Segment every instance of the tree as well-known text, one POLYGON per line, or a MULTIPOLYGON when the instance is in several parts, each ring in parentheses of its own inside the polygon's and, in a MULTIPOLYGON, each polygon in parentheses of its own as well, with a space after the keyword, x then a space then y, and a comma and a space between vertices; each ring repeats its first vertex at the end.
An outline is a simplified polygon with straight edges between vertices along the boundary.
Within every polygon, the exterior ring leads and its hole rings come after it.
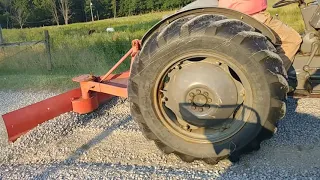
POLYGON ((111 3, 111 7, 113 11, 113 17, 116 18, 117 16, 117 0, 112 0, 111 3))
POLYGON ((66 25, 69 23, 69 19, 71 18, 71 10, 70 8, 71 4, 71 0, 59 0, 59 5, 60 11, 62 15, 66 25))
POLYGON ((96 19, 102 18, 101 19, 107 18, 114 17, 113 11, 113 7, 112 2, 113 1, 115 0, 87 0, 85 2, 85 6, 86 20, 91 19, 91 7, 92 7, 93 15, 96 19), (90 6, 91 2, 92 4, 92 6, 90 6), (88 18, 89 16, 90 18, 88 18))
POLYGON ((56 23, 58 26, 59 24, 59 18, 58 11, 57 7, 56 0, 46 0, 43 2, 46 2, 46 5, 50 11, 52 15, 53 19, 56 23))
POLYGON ((20 26, 21 29, 28 21, 28 26, 32 27, 58 24, 63 19, 65 24, 69 24, 69 22, 84 22, 91 18, 90 2, 93 2, 93 14, 99 19, 111 18, 146 13, 154 11, 160 11, 180 8, 188 3, 192 2, 194 0, 0 0, 0 24, 4 25, 7 24, 7 28, 20 26))
POLYGON ((59 16, 58 11, 57 4, 56 0, 34 0, 34 3, 37 8, 40 8, 45 9, 45 10, 50 12, 53 20, 57 25, 61 24, 59 22, 59 16))
POLYGON ((151 11, 154 10, 155 4, 154 0, 147 0, 146 3, 146 9, 147 11, 151 11))
POLYGON ((13 11, 14 9, 13 17, 19 24, 21 29, 22 29, 27 20, 28 16, 29 18, 30 12, 29 4, 28 0, 14 0, 13 3, 13 11))
POLYGON ((6 17, 6 22, 7 28, 9 28, 10 16, 11 12, 12 14, 11 10, 13 9, 11 9, 12 5, 12 1, 10 0, 0 0, 0 3, 3 8, 5 12, 3 15, 6 17))

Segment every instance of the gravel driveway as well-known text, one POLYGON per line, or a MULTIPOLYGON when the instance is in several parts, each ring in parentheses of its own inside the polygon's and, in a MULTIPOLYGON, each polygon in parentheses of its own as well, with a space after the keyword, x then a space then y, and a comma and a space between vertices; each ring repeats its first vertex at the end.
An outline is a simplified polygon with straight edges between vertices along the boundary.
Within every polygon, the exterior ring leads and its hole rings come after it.
MULTIPOLYGON (((39 126, 12 144, 7 148, 0 151, 0 179, 151 179, 253 179, 320 179, 320 99, 303 99, 299 100, 289 99, 288 113, 285 119, 280 122, 277 134, 271 139, 263 143, 260 151, 243 156, 239 163, 233 164, 226 159, 213 166, 201 162, 185 163, 173 155, 164 155, 156 147, 153 142, 147 141, 140 132, 135 122, 131 119, 127 101, 122 99, 113 99, 109 104, 105 105, 98 111, 89 115, 82 116, 70 113, 65 114, 39 126)), ((52 92, 0 92, 0 115, 7 112, 54 95, 52 92)))

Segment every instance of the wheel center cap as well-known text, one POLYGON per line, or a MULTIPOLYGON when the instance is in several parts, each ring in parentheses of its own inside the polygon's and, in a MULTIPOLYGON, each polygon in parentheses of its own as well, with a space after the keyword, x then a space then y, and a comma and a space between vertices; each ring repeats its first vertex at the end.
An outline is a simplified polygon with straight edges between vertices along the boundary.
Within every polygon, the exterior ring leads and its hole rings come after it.
POLYGON ((207 104, 207 99, 204 95, 200 94, 198 95, 196 95, 193 100, 193 103, 197 106, 205 106, 203 105, 207 104))
POLYGON ((238 95, 236 86, 230 74, 224 68, 208 62, 187 62, 179 67, 172 69, 168 75, 169 79, 165 87, 164 96, 168 99, 163 99, 165 106, 169 109, 176 115, 177 119, 181 119, 193 125, 201 127, 210 124, 212 120, 218 120, 218 124, 221 120, 228 119, 233 114, 237 106, 238 95))

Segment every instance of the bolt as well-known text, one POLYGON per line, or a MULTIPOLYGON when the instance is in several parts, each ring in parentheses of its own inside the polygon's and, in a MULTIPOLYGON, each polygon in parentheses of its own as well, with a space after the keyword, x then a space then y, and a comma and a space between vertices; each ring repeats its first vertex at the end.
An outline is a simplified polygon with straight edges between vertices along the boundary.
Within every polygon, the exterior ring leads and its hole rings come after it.
POLYGON ((203 112, 203 108, 198 108, 199 113, 200 112, 203 112))
POLYGON ((168 100, 168 98, 166 97, 164 97, 160 100, 163 102, 169 101, 168 100))
POLYGON ((201 90, 198 89, 196 90, 197 94, 201 94, 201 90))
POLYGON ((192 107, 193 110, 196 110, 196 106, 194 104, 192 107))
POLYGON ((208 97, 209 96, 208 92, 204 92, 204 95, 208 97))
POLYGON ((196 95, 192 92, 190 93, 189 94, 190 97, 194 97, 196 95))

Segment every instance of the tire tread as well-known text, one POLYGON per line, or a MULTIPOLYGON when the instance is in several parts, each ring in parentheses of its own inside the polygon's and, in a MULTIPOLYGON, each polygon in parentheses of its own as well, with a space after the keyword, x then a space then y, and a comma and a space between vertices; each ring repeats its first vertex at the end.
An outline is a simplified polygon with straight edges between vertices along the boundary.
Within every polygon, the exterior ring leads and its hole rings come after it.
MULTIPOLYGON (((283 63, 280 57, 276 54, 276 50, 270 41, 266 37, 259 33, 252 27, 238 20, 228 19, 224 16, 218 15, 211 15, 205 14, 203 15, 186 17, 175 21, 163 28, 161 32, 158 32, 151 36, 146 42, 140 54, 142 54, 140 58, 141 59, 151 57, 158 47, 159 48, 179 38, 189 37, 202 35, 203 36, 217 36, 226 40, 227 41, 231 41, 240 45, 246 49, 248 54, 256 61, 260 64, 265 71, 271 92, 271 106, 268 118, 268 128, 273 130, 271 131, 266 131, 262 128, 261 132, 245 147, 231 154, 229 158, 237 160, 241 154, 258 150, 262 141, 271 137, 273 132, 275 131, 277 121, 283 117, 285 113, 285 107, 286 95, 288 91, 287 74, 283 67, 283 63)), ((143 106, 139 107, 139 100, 138 87, 137 82, 143 82, 143 77, 137 77, 134 81, 130 79, 129 86, 129 95, 131 98, 131 111, 132 115, 141 128, 147 139, 154 140, 158 148, 167 153, 174 153, 184 161, 187 162, 192 162, 197 159, 197 158, 175 151, 160 141, 151 131, 147 126, 144 118, 141 113, 143 106)), ((138 74, 142 69, 143 64, 140 60, 134 62, 132 74, 138 74)), ((215 164, 220 160, 227 158, 228 156, 213 158, 204 158, 203 161, 210 164, 215 164)))

